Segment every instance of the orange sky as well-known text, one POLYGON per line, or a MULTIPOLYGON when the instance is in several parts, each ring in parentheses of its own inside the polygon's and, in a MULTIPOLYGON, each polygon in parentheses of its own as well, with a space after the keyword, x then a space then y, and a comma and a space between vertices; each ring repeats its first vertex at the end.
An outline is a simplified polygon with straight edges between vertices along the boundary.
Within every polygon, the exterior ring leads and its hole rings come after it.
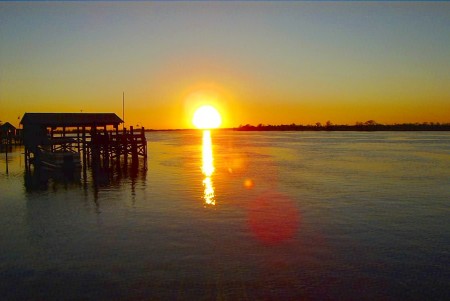
POLYGON ((192 128, 191 118, 196 107, 207 103, 216 106, 222 114, 222 127, 235 127, 241 124, 312 124, 329 120, 337 124, 350 124, 371 119, 381 123, 426 122, 450 122, 450 17, 450 3, 334 2, 328 3, 290 2, 197 2, 41 3, 1 3, 0 10, 0 121, 17 124, 24 112, 113 112, 122 117, 122 92, 125 91, 125 124, 158 129, 192 128))

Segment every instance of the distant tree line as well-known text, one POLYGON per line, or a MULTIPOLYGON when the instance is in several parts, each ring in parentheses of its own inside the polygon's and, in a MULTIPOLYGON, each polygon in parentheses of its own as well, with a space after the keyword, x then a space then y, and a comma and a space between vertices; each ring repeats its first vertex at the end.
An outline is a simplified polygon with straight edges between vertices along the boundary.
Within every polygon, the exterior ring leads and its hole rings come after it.
POLYGON ((380 124, 373 120, 369 120, 365 122, 357 122, 353 125, 340 125, 334 124, 330 121, 327 121, 324 125, 319 122, 313 125, 299 125, 294 123, 286 125, 285 124, 277 125, 271 125, 259 124, 256 126, 248 124, 239 126, 234 130, 243 131, 450 131, 450 123, 435 123, 431 122, 417 123, 389 124, 380 124))

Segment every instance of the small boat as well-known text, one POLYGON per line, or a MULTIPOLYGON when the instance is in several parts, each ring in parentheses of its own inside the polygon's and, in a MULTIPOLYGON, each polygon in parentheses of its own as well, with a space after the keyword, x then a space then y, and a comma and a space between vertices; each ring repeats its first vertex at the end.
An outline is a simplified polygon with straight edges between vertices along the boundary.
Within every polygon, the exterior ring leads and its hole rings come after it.
POLYGON ((41 151, 39 154, 39 160, 42 166, 47 168, 57 170, 55 169, 66 170, 75 170, 81 168, 80 154, 75 152, 61 151, 50 152, 48 151, 41 151))

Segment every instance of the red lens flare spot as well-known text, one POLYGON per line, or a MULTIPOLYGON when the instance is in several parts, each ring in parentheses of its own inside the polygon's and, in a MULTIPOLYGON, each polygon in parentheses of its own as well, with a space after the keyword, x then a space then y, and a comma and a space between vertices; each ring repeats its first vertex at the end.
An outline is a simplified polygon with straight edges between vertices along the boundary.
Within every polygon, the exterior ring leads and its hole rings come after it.
POLYGON ((274 245, 282 243, 290 239, 295 235, 300 223, 300 214, 294 202, 286 195, 276 192, 270 192, 262 195, 250 203, 248 214, 248 223, 252 232, 258 240, 265 244, 274 245))

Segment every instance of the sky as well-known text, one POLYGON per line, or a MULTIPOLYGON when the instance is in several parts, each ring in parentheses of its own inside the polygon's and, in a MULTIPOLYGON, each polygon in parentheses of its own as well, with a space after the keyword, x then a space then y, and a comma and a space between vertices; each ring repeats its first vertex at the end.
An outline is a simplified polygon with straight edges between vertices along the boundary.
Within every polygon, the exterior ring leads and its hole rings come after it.
POLYGON ((203 104, 210 104, 218 108, 222 116, 222 127, 235 127, 246 124, 311 124, 320 123, 350 124, 372 120, 382 123, 431 122, 450 122, 450 2, 280 2, 270 1, 232 2, 185 1, 179 2, 147 1, 131 2, 0 2, 0 120, 17 125, 24 112, 112 112, 122 117, 122 101, 125 94, 125 124, 156 129, 192 128, 192 117, 196 108, 203 104))

